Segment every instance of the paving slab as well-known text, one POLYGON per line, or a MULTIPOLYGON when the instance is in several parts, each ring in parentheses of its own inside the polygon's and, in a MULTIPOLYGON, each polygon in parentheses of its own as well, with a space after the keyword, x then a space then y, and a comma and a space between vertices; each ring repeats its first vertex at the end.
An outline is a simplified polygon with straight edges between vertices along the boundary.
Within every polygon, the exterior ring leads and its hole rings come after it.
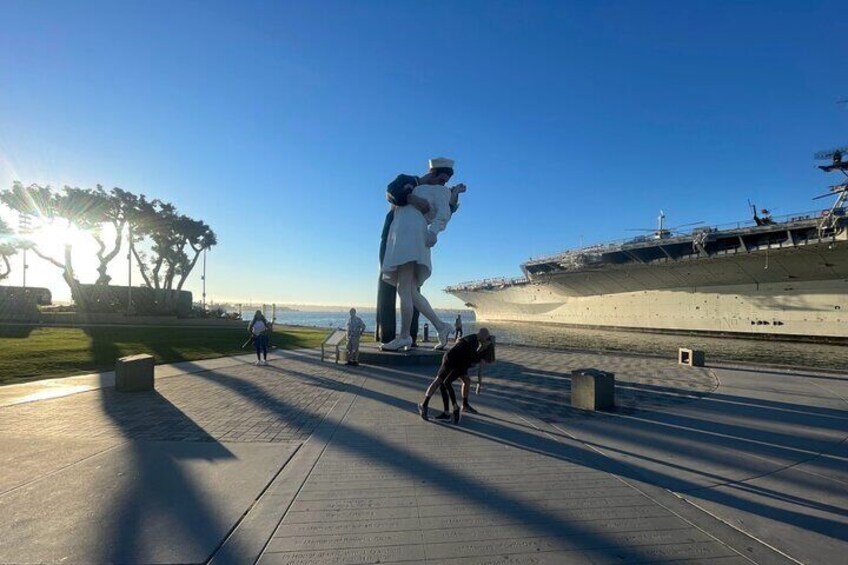
POLYGON ((281 474, 301 445, 334 406, 352 375, 336 370, 323 371, 298 361, 296 354, 285 359, 286 366, 256 367, 241 360, 217 360, 213 365, 166 367, 167 377, 151 392, 124 395, 107 386, 93 386, 90 391, 7 405, 0 409, 0 446, 4 465, 0 473, 0 562, 5 563, 204 563, 214 554, 241 563, 223 548, 225 541, 281 474))
POLYGON ((359 388, 350 390, 356 397, 285 514, 260 559, 259 563, 350 563, 415 561, 440 562, 481 558, 519 562, 530 556, 560 563, 565 558, 589 562, 651 562, 710 559, 740 562, 742 554, 700 527, 671 511, 661 502, 617 477, 601 464, 605 459, 583 444, 566 437, 554 437, 527 424, 527 420, 508 403, 496 397, 485 405, 485 414, 464 418, 459 426, 422 422, 414 405, 431 376, 426 372, 371 369, 359 388))
POLYGON ((273 478, 296 447, 277 444, 224 444, 209 442, 127 442, 64 470, 0 495, 0 530, 4 534, 0 549, 0 563, 72 562, 165 563, 197 563, 207 560, 246 510, 273 478))
POLYGON ((18 436, 7 432, 0 435, 0 495, 20 486, 61 471, 66 468, 88 458, 93 457, 122 444, 124 440, 117 438, 98 439, 90 438, 71 438, 49 437, 34 441, 32 437, 18 436))
POLYGON ((831 375, 799 375, 714 368, 719 388, 695 401, 664 408, 626 411, 592 419, 562 418, 547 422, 557 432, 584 442, 610 458, 629 466, 627 476, 673 490, 739 529, 805 563, 825 563, 848 548, 848 462, 845 446, 848 435, 848 405, 840 391, 846 391, 848 380, 831 375))
MULTIPOLYGON (((22 388, 0 398, 0 562, 255 563, 747 563, 830 562, 848 549, 846 514, 848 475, 847 380, 841 376, 731 368, 683 368, 671 360, 503 346, 498 364, 489 368, 483 394, 471 398, 482 414, 465 416, 459 425, 422 421, 414 408, 435 369, 414 367, 346 367, 320 361, 317 351, 294 351, 275 356, 270 367, 256 367, 239 358, 162 366, 156 392, 127 395, 116 393, 102 376, 67 384, 68 395, 48 393, 21 403, 22 388), (611 413, 592 413, 570 408, 570 371, 585 366, 616 373, 619 406, 611 413)), ((436 396, 430 406, 436 414, 442 401, 436 396)), ((61 382, 40 389, 63 389, 61 382)))

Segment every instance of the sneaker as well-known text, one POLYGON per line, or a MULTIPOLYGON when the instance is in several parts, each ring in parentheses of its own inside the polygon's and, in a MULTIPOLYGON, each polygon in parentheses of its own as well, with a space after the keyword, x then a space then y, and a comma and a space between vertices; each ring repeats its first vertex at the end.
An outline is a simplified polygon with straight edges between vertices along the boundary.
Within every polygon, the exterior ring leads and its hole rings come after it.
POLYGON ((264 366, 268 366, 269 364, 267 360, 268 359, 264 360, 263 359, 262 365, 264 366))
POLYGON ((254 364, 255 366, 259 366, 261 365, 261 361, 259 360, 257 360, 254 364))
POLYGON ((464 404, 462 410, 471 414, 476 414, 480 413, 469 404, 465 403, 467 404, 464 404))
POLYGON ((423 405, 419 403, 418 406, 418 410, 419 414, 423 420, 428 421, 429 421, 428 412, 428 407, 423 405))
POLYGON ((453 411, 453 422, 454 424, 458 424, 460 422, 461 418, 461 412, 459 407, 456 407, 453 411))
POLYGON ((438 415, 433 419, 444 421, 451 420, 452 416, 449 412, 442 412, 442 413, 438 415))

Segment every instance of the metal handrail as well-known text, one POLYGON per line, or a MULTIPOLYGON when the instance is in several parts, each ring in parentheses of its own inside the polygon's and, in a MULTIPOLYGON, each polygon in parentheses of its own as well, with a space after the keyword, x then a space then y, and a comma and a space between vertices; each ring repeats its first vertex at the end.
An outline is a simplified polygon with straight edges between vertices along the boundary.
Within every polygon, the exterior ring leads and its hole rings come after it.
MULTIPOLYGON (((663 241, 676 240, 683 240, 694 237, 696 233, 711 232, 718 232, 757 227, 772 229, 778 226, 800 222, 820 219, 822 214, 830 212, 826 209, 774 216, 770 216, 774 223, 766 226, 758 226, 754 220, 750 220, 718 224, 711 226, 698 226, 663 241)), ((540 263, 556 261, 582 254, 601 253, 612 250, 618 249, 629 243, 647 243, 660 240, 654 240, 649 237, 643 240, 631 238, 627 238, 591 244, 567 250, 554 254, 530 258, 523 266, 535 263, 540 263)), ((445 287, 445 291, 477 289, 487 287, 508 286, 530 282, 529 278, 524 276, 515 278, 501 277, 496 277, 473 281, 468 281, 445 287)))
MULTIPOLYGON (((649 235, 643 240, 636 238, 626 238, 590 244, 580 247, 565 250, 554 254, 531 257, 525 264, 553 261, 563 257, 581 253, 603 252, 614 248, 618 248, 628 243, 649 243, 656 240, 651 239, 649 235)), ((696 233, 706 231, 715 232, 754 227, 759 227, 754 220, 748 220, 708 226, 698 226, 674 236, 668 239, 685 239, 692 236, 696 233)), ((775 223, 764 227, 773 228, 777 225, 788 224, 799 221, 811 220, 820 218, 822 213, 829 210, 815 210, 770 217, 775 223)))
POLYGON ((473 281, 468 281, 445 287, 444 291, 459 290, 473 288, 504 286, 509 286, 524 283, 530 281, 525 277, 515 277, 511 278, 503 277, 496 277, 473 281))

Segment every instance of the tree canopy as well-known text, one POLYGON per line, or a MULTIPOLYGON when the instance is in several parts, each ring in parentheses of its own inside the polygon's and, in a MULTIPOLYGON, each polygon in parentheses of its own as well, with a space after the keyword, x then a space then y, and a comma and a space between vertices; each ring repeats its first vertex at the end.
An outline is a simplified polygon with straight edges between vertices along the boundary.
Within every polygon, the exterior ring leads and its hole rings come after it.
MULTIPOLYGON (((66 186, 60 190, 34 184, 27 186, 15 181, 11 189, 0 192, 0 202, 13 211, 35 217, 34 231, 47 223, 66 222, 92 237, 97 246, 98 275, 95 284, 107 286, 112 278, 108 275, 108 266, 119 254, 126 238, 146 286, 166 290, 181 290, 202 252, 217 244, 217 236, 205 222, 180 213, 173 204, 157 199, 150 200, 143 194, 137 195, 117 187, 107 191, 100 185, 89 189, 66 186)), ((74 286, 78 284, 72 265, 73 250, 69 243, 65 245, 64 258, 49 256, 30 240, 26 245, 39 256, 62 270, 63 276, 74 294, 74 286)), ((0 254, 8 272, 8 256, 14 252, 14 247, 0 247, 0 254)), ((4 223, 0 228, 0 244, 5 245, 4 233, 12 234, 9 226, 4 223)))

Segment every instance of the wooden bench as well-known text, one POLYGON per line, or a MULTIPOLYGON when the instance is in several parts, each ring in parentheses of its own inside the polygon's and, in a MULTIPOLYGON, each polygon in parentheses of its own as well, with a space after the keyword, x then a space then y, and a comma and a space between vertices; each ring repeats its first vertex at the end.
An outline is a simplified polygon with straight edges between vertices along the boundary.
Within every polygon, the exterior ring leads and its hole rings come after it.
POLYGON ((614 408, 615 404, 615 379, 614 374, 591 368, 572 370, 571 387, 571 406, 577 408, 587 410, 602 410, 614 408))
POLYGON ((120 392, 127 392, 150 391, 154 389, 154 358, 150 355, 142 354, 119 358, 116 363, 115 374, 115 389, 120 392))
POLYGON ((340 358, 340 349, 347 339, 347 332, 344 330, 335 330, 327 336, 321 346, 321 361, 324 361, 325 353, 325 347, 335 347, 335 363, 338 363, 340 358))
POLYGON ((692 367, 703 367, 705 360, 704 352, 701 350, 696 350, 688 348, 679 348, 679 353, 678 362, 680 365, 684 365, 692 367))

